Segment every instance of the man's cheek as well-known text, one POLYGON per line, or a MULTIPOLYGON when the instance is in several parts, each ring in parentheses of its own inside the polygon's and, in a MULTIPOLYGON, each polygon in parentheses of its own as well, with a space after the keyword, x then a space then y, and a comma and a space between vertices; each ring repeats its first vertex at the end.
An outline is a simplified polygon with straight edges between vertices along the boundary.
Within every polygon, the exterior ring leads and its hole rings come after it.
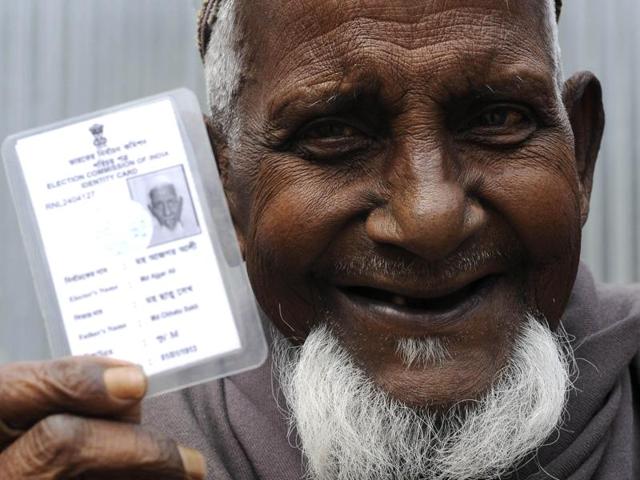
MULTIPOLYGON (((250 220, 245 238, 245 256, 251 281, 260 304, 270 318, 277 324, 283 319, 281 329, 285 334, 291 333, 282 328, 288 322, 298 334, 307 330, 312 311, 309 307, 312 300, 312 293, 308 287, 309 269, 315 259, 320 255, 331 236, 328 219, 331 211, 329 201, 307 182, 298 184, 291 179, 271 185, 266 184, 257 189, 250 207, 250 220)), ((281 178, 287 179, 284 174, 281 178)))
POLYGON ((259 209, 259 213, 254 218, 252 245, 256 255, 268 255, 273 268, 289 270, 293 274, 303 268, 310 258, 316 256, 321 248, 326 232, 326 225, 323 219, 327 213, 325 205, 321 205, 322 199, 312 202, 307 198, 308 192, 290 187, 271 198, 268 204, 259 209), (311 206, 316 202, 317 208, 311 206))
POLYGON ((522 242, 530 261, 537 263, 545 263, 553 261, 560 261, 578 253, 580 234, 579 214, 580 210, 577 186, 546 170, 511 170, 496 182, 498 188, 490 194, 491 201, 514 230, 522 242))
POLYGON ((515 232, 524 247, 526 267, 526 290, 524 294, 529 304, 542 312, 553 326, 561 315, 568 299, 579 260, 581 229, 579 218, 579 197, 576 184, 556 172, 546 169, 529 170, 525 169, 517 170, 513 169, 496 184, 505 186, 491 193, 491 200, 499 209, 499 213, 515 232))
POLYGON ((257 255, 268 254, 274 269, 289 269, 293 274, 308 270, 334 240, 342 234, 345 228, 366 206, 357 199, 366 197, 366 192, 358 186, 350 186, 343 188, 336 188, 336 180, 315 173, 299 176, 280 183, 277 190, 267 187, 271 193, 257 196, 252 215, 252 247, 257 255))

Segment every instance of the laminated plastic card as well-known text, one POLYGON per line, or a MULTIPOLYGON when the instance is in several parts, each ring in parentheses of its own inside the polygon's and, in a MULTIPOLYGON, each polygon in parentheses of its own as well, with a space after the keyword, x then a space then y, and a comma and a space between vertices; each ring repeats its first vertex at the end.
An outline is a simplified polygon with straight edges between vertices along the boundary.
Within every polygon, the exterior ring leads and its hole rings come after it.
POLYGON ((197 99, 191 91, 180 89, 11 136, 2 145, 5 166, 49 339, 52 357, 71 355, 90 355, 114 357, 140 364, 148 375, 150 396, 259 366, 265 359, 267 350, 257 307, 243 263, 197 99))

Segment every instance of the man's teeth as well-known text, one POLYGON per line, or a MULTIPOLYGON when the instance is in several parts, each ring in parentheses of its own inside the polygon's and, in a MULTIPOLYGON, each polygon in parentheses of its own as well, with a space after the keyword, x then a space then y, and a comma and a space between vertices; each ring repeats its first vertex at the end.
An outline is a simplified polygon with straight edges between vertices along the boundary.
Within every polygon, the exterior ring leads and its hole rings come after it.
POLYGON ((407 304, 407 298, 400 295, 394 295, 391 300, 393 304, 395 304, 401 306, 406 306, 407 304))

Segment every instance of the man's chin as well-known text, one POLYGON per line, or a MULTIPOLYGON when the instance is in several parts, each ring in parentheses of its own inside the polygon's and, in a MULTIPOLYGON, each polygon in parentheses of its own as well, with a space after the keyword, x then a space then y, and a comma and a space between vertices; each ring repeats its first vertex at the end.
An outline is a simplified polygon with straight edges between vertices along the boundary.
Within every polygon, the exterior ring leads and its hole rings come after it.
POLYGON ((410 406, 418 408, 446 409, 457 403, 476 400, 483 396, 492 386, 498 373, 508 364, 514 339, 506 346, 488 348, 485 343, 475 344, 468 342, 466 337, 460 340, 454 337, 425 337, 421 338, 393 337, 386 341, 394 344, 392 353, 382 352, 376 362, 368 362, 367 358, 363 359, 359 350, 354 344, 340 341, 341 345, 353 361, 377 387, 394 399, 410 406))
POLYGON ((519 334, 507 365, 472 402, 457 402, 451 398, 446 401, 456 405, 445 410, 436 406, 445 404, 421 397, 427 390, 420 383, 444 365, 424 369, 423 376, 416 365, 404 377, 390 384, 379 384, 353 361, 353 357, 326 325, 316 328, 301 347, 294 348, 278 334, 274 344, 274 357, 281 387, 288 404, 292 424, 300 437, 302 448, 308 461, 311 479, 375 478, 380 480, 396 478, 457 479, 493 477, 513 467, 547 438, 560 421, 566 394, 569 387, 570 356, 567 342, 558 339, 541 323, 529 315, 519 334), (415 389, 424 392, 417 396, 410 394, 415 389))
POLYGON ((446 310, 410 309, 359 299, 354 296, 355 300, 344 294, 325 294, 325 320, 358 367, 365 371, 375 384, 395 399, 409 405, 446 408, 460 401, 477 399, 489 389, 498 373, 507 364, 517 333, 526 317, 525 308, 515 293, 514 283, 503 277, 486 283, 479 290, 483 295, 470 294, 446 310))
POLYGON ((457 403, 469 400, 474 401, 486 393, 491 387, 497 373, 506 365, 508 358, 500 364, 496 363, 496 358, 479 348, 477 351, 467 352, 459 356, 455 353, 450 353, 448 358, 441 362, 409 365, 400 357, 394 362, 374 371, 364 368, 369 376, 376 385, 394 399, 413 407, 421 408, 446 409, 457 403))
POLYGON ((162 223, 164 227, 172 231, 176 228, 177 224, 177 222, 172 220, 166 220, 162 222, 162 223))

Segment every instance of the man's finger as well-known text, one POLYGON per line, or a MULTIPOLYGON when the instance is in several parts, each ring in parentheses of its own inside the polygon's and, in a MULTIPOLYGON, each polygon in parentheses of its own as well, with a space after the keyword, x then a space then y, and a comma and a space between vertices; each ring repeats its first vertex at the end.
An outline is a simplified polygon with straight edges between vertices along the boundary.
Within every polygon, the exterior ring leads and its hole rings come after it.
POLYGON ((25 431, 14 429, 8 426, 5 422, 0 419, 0 450, 3 450, 6 446, 10 444, 22 435, 25 431))
POLYGON ((0 470, 6 479, 25 479, 36 478, 41 480, 75 478, 87 475, 91 478, 145 479, 166 480, 205 479, 205 461, 197 451, 178 446, 171 440, 157 437, 137 426, 104 420, 90 419, 62 414, 52 416, 42 420, 0 455, 0 470))
POLYGON ((9 426, 18 429, 27 428, 43 418, 52 414, 65 412, 89 415, 116 417, 127 420, 137 420, 139 416, 138 404, 146 392, 147 382, 145 375, 139 367, 119 361, 89 357, 77 357, 47 362, 41 362, 10 364, 0 367, 0 418, 9 426))

